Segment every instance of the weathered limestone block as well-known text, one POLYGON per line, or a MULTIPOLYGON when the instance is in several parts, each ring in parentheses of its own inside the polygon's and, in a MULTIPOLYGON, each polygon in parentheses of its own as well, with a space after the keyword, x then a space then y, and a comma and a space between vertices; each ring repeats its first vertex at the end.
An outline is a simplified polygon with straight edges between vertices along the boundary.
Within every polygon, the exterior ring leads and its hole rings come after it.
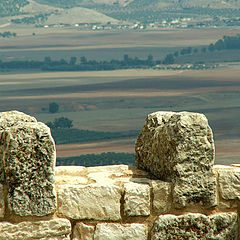
POLYGON ((214 163, 214 156, 215 152, 212 131, 208 124, 207 118, 203 114, 184 112, 177 113, 173 112, 156 112, 148 115, 143 129, 137 140, 135 148, 136 152, 136 163, 137 167, 150 172, 161 180, 173 183, 173 193, 174 197, 173 201, 176 208, 182 208, 190 204, 200 203, 206 207, 216 206, 216 178, 213 172, 212 167, 214 163))
POLYGON ((73 229, 73 240, 94 240, 94 235, 95 227, 93 226, 82 223, 76 223, 76 224, 73 229))
POLYGON ((128 216, 146 216, 150 215, 150 188, 148 184, 140 184, 132 182, 124 184, 125 193, 124 196, 124 214, 128 216))
POLYGON ((3 157, 3 147, 5 139, 3 138, 4 130, 19 123, 20 122, 37 122, 37 120, 33 117, 27 115, 23 113, 16 111, 11 111, 9 112, 0 112, 0 181, 2 182, 4 181, 3 177, 4 175, 2 159, 3 157))
POLYGON ((166 215, 160 215, 155 222, 151 232, 151 240, 174 239, 182 240, 189 239, 199 239, 203 240, 205 239, 214 240, 218 239, 219 240, 235 240, 239 239, 238 230, 238 218, 236 213, 220 213, 209 216, 197 213, 190 213, 183 215, 177 216, 168 214, 166 215))
POLYGON ((45 124, 38 122, 33 118, 20 112, 11 112, 7 113, 1 113, 0 118, 0 163, 1 181, 7 188, 7 206, 11 215, 13 214, 21 216, 44 216, 53 213, 56 208, 56 195, 54 189, 54 171, 56 156, 55 144, 50 132, 50 130, 45 124))
POLYGON ((240 168, 231 168, 228 170, 218 170, 218 172, 219 190, 222 198, 226 200, 240 200, 240 168))
POLYGON ((50 240, 48 239, 55 240, 70 240, 71 226, 71 224, 69 220, 65 219, 56 219, 47 221, 29 222, 22 222, 17 224, 13 224, 8 222, 0 222, 0 239, 3 240, 30 240, 39 239, 50 240))
POLYGON ((121 194, 120 187, 113 185, 90 184, 88 185, 82 185, 78 186, 70 185, 59 186, 58 195, 58 216, 65 217, 71 219, 83 219, 106 220, 120 220, 120 204, 121 194))
POLYGON ((171 194, 171 187, 172 189, 171 183, 165 182, 158 180, 152 180, 151 187, 152 185, 153 193, 153 207, 154 211, 158 211, 160 213, 167 213, 171 207, 171 201, 172 203, 171 194))
POLYGON ((143 224, 126 224, 122 225, 117 223, 98 223, 96 227, 95 235, 94 236, 94 240, 128 240, 132 239, 139 240, 147 240, 147 227, 143 224))

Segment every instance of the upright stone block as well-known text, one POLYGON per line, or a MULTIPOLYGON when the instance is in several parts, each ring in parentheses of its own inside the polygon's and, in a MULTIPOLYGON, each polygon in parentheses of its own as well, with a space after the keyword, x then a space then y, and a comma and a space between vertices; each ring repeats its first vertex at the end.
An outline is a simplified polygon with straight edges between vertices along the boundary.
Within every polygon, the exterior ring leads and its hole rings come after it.
POLYGON ((50 129, 44 124, 36 121, 36 119, 22 113, 16 112, 0 113, 0 161, 1 183, 7 187, 7 206, 8 210, 11 215, 26 216, 44 216, 53 213, 56 208, 56 196, 54 188, 54 171, 56 156, 55 144, 50 132, 50 129))
POLYGON ((214 163, 214 156, 215 152, 212 132, 207 119, 203 114, 184 112, 177 113, 173 112, 156 112, 148 115, 143 129, 137 140, 135 148, 136 152, 136 163, 137 167, 150 172, 161 180, 173 183, 173 201, 176 208, 182 208, 190 204, 200 203, 206 207, 216 206, 216 178, 213 172, 212 167, 214 163))

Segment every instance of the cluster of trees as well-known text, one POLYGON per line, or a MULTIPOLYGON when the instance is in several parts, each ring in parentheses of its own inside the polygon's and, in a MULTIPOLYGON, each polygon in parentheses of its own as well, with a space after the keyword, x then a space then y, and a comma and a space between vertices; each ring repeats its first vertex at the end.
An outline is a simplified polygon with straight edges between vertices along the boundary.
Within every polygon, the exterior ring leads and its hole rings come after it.
POLYGON ((49 104, 49 112, 52 113, 57 113, 59 110, 59 104, 58 104, 54 102, 50 103, 49 104))
POLYGON ((174 60, 181 55, 188 55, 193 53, 197 53, 198 51, 198 49, 196 48, 193 49, 192 47, 185 47, 187 48, 183 48, 179 51, 174 51, 176 52, 172 53, 167 54, 162 63, 165 64, 172 64, 176 61, 174 60))
POLYGON ((47 17, 51 15, 52 14, 49 13, 45 14, 41 14, 30 17, 26 17, 14 19, 11 20, 12 23, 19 24, 32 24, 41 23, 47 20, 49 18, 47 17))
POLYGON ((56 166, 67 166, 72 165, 89 167, 94 166, 98 166, 115 165, 124 164, 134 166, 135 164, 135 155, 133 154, 128 153, 124 153, 106 152, 108 153, 95 154, 79 155, 81 156, 62 158, 57 158, 56 166))
POLYGON ((164 64, 171 64, 175 63, 177 57, 185 55, 195 54, 199 52, 204 53, 208 52, 212 52, 216 50, 220 51, 221 50, 227 50, 236 49, 240 49, 240 34, 235 35, 237 36, 224 36, 223 39, 220 39, 214 43, 212 43, 206 47, 202 47, 201 49, 189 47, 183 48, 179 51, 175 51, 177 52, 167 54, 165 58, 162 62, 164 64))
POLYGON ((73 126, 73 120, 71 120, 65 117, 61 117, 59 118, 54 118, 56 119, 52 122, 50 121, 46 123, 51 129, 55 129, 72 128, 73 126))
POLYGON ((156 62, 154 60, 152 55, 149 55, 146 59, 132 58, 125 54, 122 60, 119 60, 113 59, 109 61, 104 61, 88 60, 85 56, 81 57, 79 63, 77 58, 75 57, 71 57, 70 61, 68 62, 63 59, 59 61, 52 61, 50 57, 46 57, 44 61, 46 63, 42 66, 42 70, 53 71, 82 71, 89 70, 87 71, 102 70, 113 70, 117 69, 136 68, 141 68, 152 67, 156 62))
POLYGON ((8 16, 13 16, 19 13, 22 7, 30 3, 26 0, 3 0, 1 1, 0 2, 0 15, 1 17, 8 16))
POLYGON ((237 36, 224 36, 223 39, 219 39, 215 44, 211 43, 208 47, 208 50, 212 52, 213 51, 218 50, 218 51, 226 49, 240 49, 240 34, 235 35, 237 36))
POLYGON ((123 138, 136 137, 138 136, 139 132, 135 131, 125 132, 106 132, 96 131, 84 130, 73 128, 65 128, 67 127, 62 128, 62 127, 64 123, 64 126, 71 123, 67 120, 65 119, 58 119, 55 123, 55 121, 51 123, 49 121, 47 124, 50 128, 51 126, 52 134, 52 135, 57 145, 58 144, 64 144, 79 143, 90 142, 106 140, 123 138))
POLYGON ((18 35, 14 32, 4 31, 6 32, 0 33, 0 37, 6 38, 15 37, 18 35))

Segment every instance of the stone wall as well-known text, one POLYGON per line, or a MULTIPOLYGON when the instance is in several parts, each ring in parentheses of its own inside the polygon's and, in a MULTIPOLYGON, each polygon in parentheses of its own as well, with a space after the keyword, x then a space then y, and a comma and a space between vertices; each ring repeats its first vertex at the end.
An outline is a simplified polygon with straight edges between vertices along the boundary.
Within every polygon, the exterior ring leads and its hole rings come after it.
POLYGON ((239 165, 229 166, 222 166, 214 165, 214 158, 215 152, 212 132, 204 115, 195 113, 158 112, 149 115, 142 130, 136 142, 136 162, 137 168, 121 165, 97 167, 65 166, 55 168, 56 153, 55 146, 49 128, 32 117, 15 111, 0 113, 0 240, 28 240, 33 239, 56 240, 125 240, 200 239, 237 240, 239 237, 240 169, 239 165))

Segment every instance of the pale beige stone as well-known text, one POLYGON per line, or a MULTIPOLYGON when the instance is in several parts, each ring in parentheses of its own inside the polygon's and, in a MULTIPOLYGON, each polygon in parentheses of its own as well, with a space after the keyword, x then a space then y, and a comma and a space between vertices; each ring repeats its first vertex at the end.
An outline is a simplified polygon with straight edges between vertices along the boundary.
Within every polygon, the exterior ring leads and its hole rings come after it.
POLYGON ((131 224, 127 224, 109 223, 101 223, 97 224, 96 229, 94 236, 94 240, 147 240, 147 227, 143 224, 134 224, 136 223, 131 224))
POLYGON ((56 186, 61 185, 69 184, 74 185, 79 185, 83 184, 84 185, 89 183, 89 181, 87 177, 75 176, 61 175, 63 176, 57 175, 59 176, 55 176, 55 184, 56 186))
POLYGON ((85 224, 81 222, 80 223, 76 223, 76 224, 73 229, 73 238, 71 239, 76 240, 94 240, 94 235, 95 227, 90 225, 85 224))
POLYGON ((220 213, 207 216, 197 213, 190 213, 183 215, 177 216, 169 214, 164 215, 160 215, 155 222, 152 229, 151 234, 151 240, 175 239, 180 240, 190 239, 217 240, 239 240, 238 225, 238 217, 236 213, 220 213))
POLYGON ((84 219, 107 220, 120 220, 120 206, 121 192, 120 187, 113 185, 90 184, 88 185, 79 185, 81 186, 67 185, 59 186, 58 195, 58 216, 65 217, 71 219, 84 219))
POLYGON ((105 171, 104 173, 102 172, 89 173, 88 176, 89 179, 94 182, 100 184, 114 184, 115 182, 115 180, 111 178, 112 174, 112 172, 105 171))
POLYGON ((13 224, 8 222, 0 222, 0 239, 3 240, 29 240, 40 239, 49 240, 47 239, 56 240, 66 240, 70 239, 71 228, 71 224, 69 220, 65 219, 55 219, 53 220, 46 221, 28 222, 22 222, 17 224, 13 224))
POLYGON ((86 175, 87 168, 82 166, 57 166, 55 169, 55 176, 79 176, 86 175))
POLYGON ((156 112, 148 115, 143 128, 137 140, 135 148, 136 152, 136 167, 150 172, 160 180, 173 182, 173 201, 176 208, 181 208, 199 203, 206 207, 211 207, 216 206, 216 178, 212 169, 214 162, 215 151, 213 137, 211 129, 208 124, 207 118, 202 114, 186 112, 174 113, 176 112, 156 112))
POLYGON ((171 200, 172 202, 171 196, 171 192, 172 184, 168 182, 164 182, 159 180, 152 180, 151 184, 153 193, 153 207, 154 211, 158 211, 160 213, 166 213, 170 210, 171 206, 171 200))
POLYGON ((124 214, 127 216, 146 216, 150 215, 150 188, 148 184, 140 184, 131 182, 129 183, 124 184, 124 214))
POLYGON ((0 162, 1 182, 6 186, 7 192, 7 206, 11 215, 13 214, 21 216, 44 216, 53 213, 56 209, 56 196, 54 188, 54 171, 56 156, 55 144, 50 132, 50 129, 44 124, 36 121, 36 119, 23 113, 15 112, 8 113, 2 113, 0 116, 0 162))
POLYGON ((117 173, 125 172, 129 170, 129 169, 128 165, 111 165, 107 166, 103 166, 89 167, 87 169, 88 174, 94 173, 105 172, 112 172, 112 174, 117 173))
POLYGON ((218 179, 219 183, 219 190, 221 195, 223 199, 228 200, 240 200, 240 168, 233 168, 235 169, 227 170, 218 170, 218 175, 219 175, 218 179))

